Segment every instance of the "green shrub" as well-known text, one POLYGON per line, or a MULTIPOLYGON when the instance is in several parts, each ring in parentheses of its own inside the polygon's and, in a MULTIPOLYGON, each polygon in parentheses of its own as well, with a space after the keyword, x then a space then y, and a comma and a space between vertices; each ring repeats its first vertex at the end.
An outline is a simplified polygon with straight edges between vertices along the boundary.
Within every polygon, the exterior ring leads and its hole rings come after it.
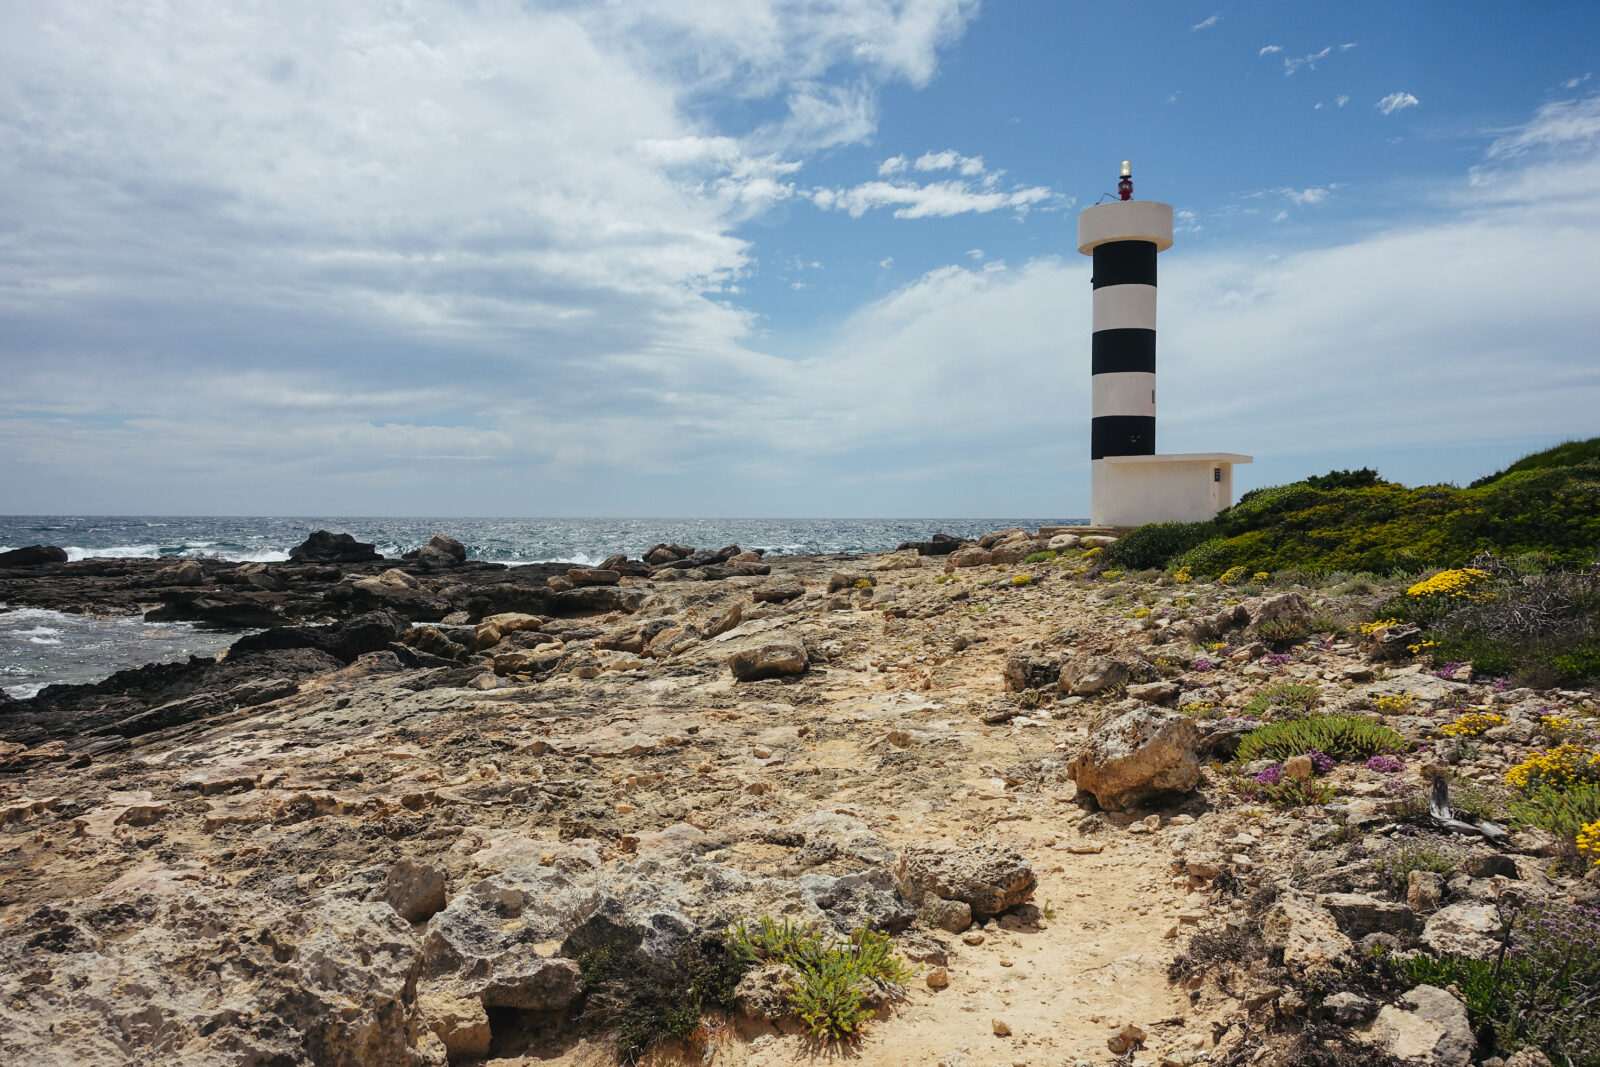
POLYGON ((733 1009, 735 988, 754 961, 749 954, 722 934, 713 933, 686 941, 672 956, 664 959, 640 952, 641 934, 601 918, 588 922, 562 946, 562 952, 578 962, 587 992, 583 1013, 615 1031, 619 1055, 631 1062, 663 1038, 688 1039, 698 1027, 707 1008, 733 1009))
POLYGON ((1317 749, 1333 758, 1369 757, 1378 754, 1403 751, 1408 747, 1405 739, 1394 730, 1361 717, 1342 715, 1314 715, 1309 717, 1269 723, 1252 731, 1242 739, 1235 758, 1240 764, 1260 759, 1282 760, 1317 749))
POLYGON ((1512 799, 1507 803, 1511 818, 1549 832, 1562 841, 1569 856, 1576 855, 1575 840, 1580 829, 1587 824, 1600 822, 1600 783, 1579 781, 1562 785, 1542 785, 1524 796, 1512 799))
POLYGON ((1297 778, 1285 776, 1279 783, 1271 784, 1248 778, 1242 778, 1235 781, 1231 791, 1247 799, 1263 801, 1279 809, 1290 809, 1300 807, 1326 805, 1334 800, 1336 793, 1333 783, 1317 778, 1297 778))
POLYGON ((762 917, 753 928, 741 921, 728 932, 729 941, 749 958, 792 966, 800 978, 790 997, 791 1006, 813 1037, 826 1041, 850 1041, 859 1037, 872 1015, 874 1001, 904 997, 903 984, 911 975, 904 961, 897 957, 887 936, 865 928, 855 932, 849 941, 841 941, 820 931, 762 917))
POLYGON ((1304 716, 1312 713, 1320 701, 1320 688, 1315 684, 1284 682, 1270 684, 1259 690, 1241 710, 1241 714, 1264 718, 1272 718, 1288 715, 1304 716))
POLYGON ((1295 620, 1287 619, 1272 619, 1261 623, 1257 632, 1262 641, 1273 648, 1281 650, 1304 641, 1311 633, 1305 625, 1295 620))
POLYGON ((1033 564, 1046 562, 1058 558, 1058 552, 1048 550, 1030 554, 1024 558, 1022 562, 1026 564, 1033 564))
POLYGON ((1381 484, 1377 472, 1369 467, 1358 470, 1333 470, 1326 475, 1309 477, 1304 481, 1314 489, 1349 489, 1364 488, 1381 484))
POLYGON ((1119 567, 1129 570, 1162 569, 1179 555, 1213 536, 1215 532, 1209 522, 1184 523, 1180 522, 1147 524, 1132 531, 1107 548, 1102 558, 1108 567, 1119 567))
POLYGON ((1411 985, 1426 983, 1442 988, 1453 986, 1463 995, 1474 1031, 1491 1034, 1499 1053, 1507 1054, 1522 1048, 1539 1048, 1554 1061, 1594 1067, 1600 1064, 1600 1011, 1594 1010, 1600 993, 1600 911, 1582 906, 1554 904, 1530 907, 1512 916, 1505 953, 1481 960, 1447 955, 1434 957, 1423 954, 1388 961, 1398 978, 1411 985))
POLYGON ((1499 472, 1470 482, 1469 488, 1476 489, 1500 480, 1508 475, 1533 470, 1578 466, 1600 462, 1600 437, 1586 440, 1573 440, 1525 457, 1499 472))
POLYGON ((1389 847, 1380 852, 1374 859, 1374 867, 1384 886, 1401 897, 1406 894, 1410 872, 1417 870, 1436 873, 1447 878, 1455 873, 1459 860, 1457 852, 1439 845, 1423 842, 1410 842, 1389 847))
POLYGON ((1536 454, 1494 479, 1463 490, 1452 486, 1404 487, 1373 479, 1369 485, 1360 471, 1250 492, 1206 524, 1167 524, 1175 528, 1159 534, 1150 527, 1135 531, 1124 541, 1134 540, 1145 529, 1153 530, 1123 551, 1130 553, 1147 544, 1151 551, 1181 553, 1178 560, 1197 574, 1218 575, 1235 566, 1274 573, 1299 568, 1307 571, 1414 572, 1432 566, 1461 566, 1474 556, 1490 550, 1505 555, 1540 554, 1555 563, 1586 563, 1600 557, 1600 438, 1536 454))

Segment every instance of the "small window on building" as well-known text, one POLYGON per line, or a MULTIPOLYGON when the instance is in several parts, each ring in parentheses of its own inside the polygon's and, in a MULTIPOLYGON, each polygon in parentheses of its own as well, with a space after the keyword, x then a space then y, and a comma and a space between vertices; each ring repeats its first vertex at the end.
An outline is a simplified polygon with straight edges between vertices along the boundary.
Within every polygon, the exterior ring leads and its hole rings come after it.
POLYGON ((1220 483, 1221 479, 1221 467, 1214 467, 1213 472, 1213 481, 1216 483, 1220 483))

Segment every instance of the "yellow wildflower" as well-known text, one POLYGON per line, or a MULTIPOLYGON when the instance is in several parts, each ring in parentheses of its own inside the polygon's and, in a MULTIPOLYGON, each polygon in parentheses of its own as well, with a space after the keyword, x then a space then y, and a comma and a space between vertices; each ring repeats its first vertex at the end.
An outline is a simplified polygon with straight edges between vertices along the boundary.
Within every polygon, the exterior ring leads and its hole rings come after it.
POLYGON ((1427 579, 1408 588, 1407 595, 1413 597, 1436 595, 1482 599, 1489 595, 1480 588, 1490 577, 1486 571, 1474 568, 1466 568, 1442 571, 1427 579))
POLYGON ((1189 567, 1185 566, 1179 568, 1173 575, 1174 582, 1181 584, 1187 584, 1193 581, 1193 577, 1189 567))
POLYGON ((1248 572, 1246 568, 1242 566, 1234 566, 1224 571, 1217 580, 1220 584, 1229 585, 1236 584, 1245 578, 1248 572))
POLYGON ((1470 712, 1457 719, 1454 723, 1443 726, 1440 731, 1450 737, 1478 737, 1488 730, 1506 723, 1505 717, 1494 713, 1470 712))
POLYGON ((1542 784, 1565 785, 1576 781, 1600 779, 1600 754, 1593 753, 1579 745, 1568 742, 1549 750, 1531 755, 1522 762, 1508 771, 1505 777, 1507 783, 1515 789, 1529 791, 1542 784))
POLYGON ((1253 573, 1252 580, 1256 582, 1264 582, 1269 580, 1270 576, 1269 572, 1261 571, 1253 573))
POLYGON ((1600 820, 1585 825, 1580 829, 1576 837, 1577 847, 1580 854, 1591 860, 1595 866, 1600 867, 1600 820))
POLYGON ((1378 630, 1387 628, 1392 626, 1399 625, 1401 620, 1393 618, 1375 620, 1369 623, 1365 623, 1360 626, 1360 632, 1364 635, 1370 635, 1378 630))

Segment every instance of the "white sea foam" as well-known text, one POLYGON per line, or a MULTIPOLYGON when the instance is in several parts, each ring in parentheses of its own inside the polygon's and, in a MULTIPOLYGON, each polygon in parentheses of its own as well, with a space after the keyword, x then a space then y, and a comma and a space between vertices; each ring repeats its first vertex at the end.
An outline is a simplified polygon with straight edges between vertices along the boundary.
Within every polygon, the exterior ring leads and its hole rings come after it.
POLYGON ((69 563, 92 558, 158 558, 160 546, 155 544, 143 544, 141 545, 123 545, 89 549, 71 545, 65 548, 69 563))

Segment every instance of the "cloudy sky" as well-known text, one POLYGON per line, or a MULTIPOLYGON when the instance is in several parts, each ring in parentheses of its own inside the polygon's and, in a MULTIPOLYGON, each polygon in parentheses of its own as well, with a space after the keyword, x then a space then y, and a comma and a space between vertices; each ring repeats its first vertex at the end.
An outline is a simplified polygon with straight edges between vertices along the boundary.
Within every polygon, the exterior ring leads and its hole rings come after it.
POLYGON ((1537 446, 1600 431, 1600 4, 1037 2, 1017 0, 625 0, 53 3, 0 5, 0 513, 841 516, 1086 515, 1090 269, 1075 251, 1075 214, 1114 188, 1119 160, 1133 160, 1137 195, 1173 203, 1181 232, 1161 262, 1160 450, 1251 452, 1241 489, 1365 463, 1408 483, 1471 479, 1537 446))

